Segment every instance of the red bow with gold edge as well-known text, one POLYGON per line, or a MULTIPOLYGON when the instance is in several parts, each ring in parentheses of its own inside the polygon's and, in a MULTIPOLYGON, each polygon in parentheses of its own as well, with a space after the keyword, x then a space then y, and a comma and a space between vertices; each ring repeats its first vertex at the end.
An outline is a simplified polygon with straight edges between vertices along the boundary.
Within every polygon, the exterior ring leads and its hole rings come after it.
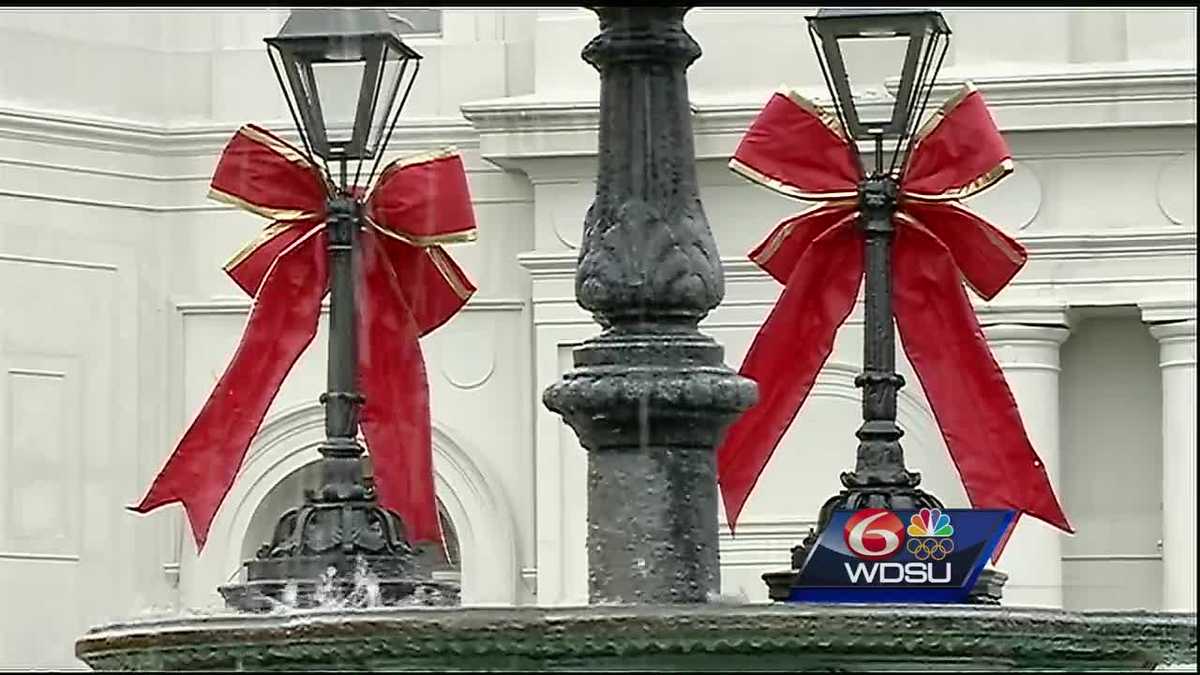
MULTIPOLYGON (((322 299, 328 290, 326 200, 334 188, 325 173, 297 149, 260 126, 246 125, 226 144, 212 180, 209 196, 271 219, 272 223, 225 266, 225 271, 254 301, 238 348, 211 395, 139 505, 130 509, 143 513, 169 503, 182 502, 199 548, 203 547, 214 516, 233 482, 249 445, 287 373, 316 334, 322 299)), ((461 158, 450 149, 394 161, 382 171, 374 188, 365 198, 355 288, 357 311, 358 384, 365 397, 359 420, 372 460, 380 505, 401 515, 410 541, 441 541, 434 491, 428 385, 418 339, 444 323, 464 305, 476 289, 438 243, 474 240, 476 226, 461 158)))
MULTIPOLYGON (((1039 458, 1026 435, 1014 398, 986 342, 960 278, 985 300, 996 296, 1028 259, 1023 247, 957 201, 986 189, 1012 171, 1011 155, 980 94, 969 84, 943 105, 913 139, 912 149, 900 173, 893 254, 893 311, 904 349, 922 385, 973 507, 1002 508, 1028 514, 1068 532, 1072 531, 1039 458)), ((729 168, 753 181, 793 197, 822 203, 782 222, 749 257, 785 287, 772 312, 756 336, 739 372, 759 383, 759 402, 730 427, 718 451, 719 481, 731 530, 760 474, 803 403, 832 348, 836 331, 853 309, 864 272, 864 236, 859 227, 858 183, 863 177, 852 144, 835 117, 791 91, 776 92, 743 137, 729 168)))

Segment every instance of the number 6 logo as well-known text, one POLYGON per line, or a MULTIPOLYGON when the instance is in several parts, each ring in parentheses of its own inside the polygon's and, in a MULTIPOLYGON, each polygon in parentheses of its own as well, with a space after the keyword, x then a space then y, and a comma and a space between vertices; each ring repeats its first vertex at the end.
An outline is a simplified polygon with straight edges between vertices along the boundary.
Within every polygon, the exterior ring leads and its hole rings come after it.
POLYGON ((847 520, 844 530, 845 542, 850 551, 860 559, 875 561, 890 558, 901 550, 905 534, 904 526, 900 518, 889 510, 876 508, 859 510, 847 520))

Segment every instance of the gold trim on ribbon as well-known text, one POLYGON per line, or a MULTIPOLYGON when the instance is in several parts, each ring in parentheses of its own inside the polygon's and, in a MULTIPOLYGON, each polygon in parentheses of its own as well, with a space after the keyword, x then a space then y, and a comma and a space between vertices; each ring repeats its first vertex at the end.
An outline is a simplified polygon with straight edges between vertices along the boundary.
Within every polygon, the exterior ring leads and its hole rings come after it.
POLYGON ((915 153, 916 149, 920 142, 932 132, 950 112, 965 100, 968 95, 978 90, 972 81, 966 81, 957 92, 943 102, 939 107, 913 136, 911 154, 915 153))
POLYGON ((935 202, 960 200, 976 195, 992 187, 1015 170, 1015 165, 1010 158, 1006 158, 997 165, 972 181, 963 186, 950 189, 938 194, 925 194, 908 191, 901 191, 904 196, 917 200, 935 202))
POLYGON ((452 264, 447 259, 446 253, 439 248, 433 247, 423 249, 456 295, 461 299, 465 301, 474 293, 465 286, 454 272, 452 264))
MULTIPOLYGON (((271 263, 262 277, 258 287, 254 291, 251 308, 251 315, 258 302, 258 297, 263 285, 273 274, 277 266, 281 260, 298 247, 303 245, 311 238, 323 230, 323 223, 317 223, 310 228, 272 259, 271 263)), ((250 318, 249 313, 246 320, 248 325, 250 318)))
POLYGON ((425 236, 417 236, 385 228, 368 216, 363 215, 366 222, 382 235, 386 236, 416 247, 426 247, 438 245, 472 242, 477 240, 477 228, 437 235, 425 236))
POLYGON ((445 146, 438 149, 416 153, 408 156, 397 158, 384 167, 376 184, 384 178, 389 172, 416 165, 453 157, 458 155, 458 149, 454 146, 445 146))
MULTIPOLYGON (((938 194, 925 194, 902 190, 904 196, 923 201, 943 201, 963 199, 979 193, 991 187, 1015 170, 1015 166, 1011 158, 1006 158, 997 165, 965 185, 947 190, 938 194)), ((972 93, 979 91, 973 82, 966 81, 958 91, 944 102, 931 116, 914 136, 909 156, 914 156, 918 151, 921 144, 940 124, 946 117, 972 93)))
POLYGON ((826 201, 857 197, 857 190, 841 192, 813 193, 806 192, 798 188, 766 175, 748 166, 736 158, 731 158, 728 165, 731 170, 749 180, 787 196, 807 201, 826 201))
MULTIPOLYGON (((855 201, 833 201, 823 203, 781 221, 782 229, 778 224, 762 249, 757 255, 750 256, 751 261, 764 267, 791 234, 796 224, 800 219, 824 208, 842 205, 851 206, 855 205, 855 201)), ((830 227, 832 229, 842 225, 849 218, 857 218, 860 212, 856 209, 830 227)))
POLYGON ((235 206, 266 218, 278 221, 298 221, 317 217, 316 213, 294 209, 280 209, 257 205, 214 187, 209 187, 208 198, 235 206))
POLYGON ((312 162, 297 148, 289 143, 251 125, 246 125, 240 128, 238 132, 248 138, 265 146, 290 161, 309 169, 314 168, 312 162))
POLYGON ((782 84, 775 92, 784 96, 799 107, 815 116, 836 135, 845 142, 850 143, 849 138, 836 114, 800 94, 795 90, 782 84))
MULTIPOLYGON (((262 231, 259 236, 245 245, 226 262, 222 269, 230 274, 234 269, 248 258, 259 248, 269 242, 278 235, 291 228, 294 224, 285 222, 274 222, 262 231)), ((322 223, 316 223, 310 230, 320 227, 322 223)))

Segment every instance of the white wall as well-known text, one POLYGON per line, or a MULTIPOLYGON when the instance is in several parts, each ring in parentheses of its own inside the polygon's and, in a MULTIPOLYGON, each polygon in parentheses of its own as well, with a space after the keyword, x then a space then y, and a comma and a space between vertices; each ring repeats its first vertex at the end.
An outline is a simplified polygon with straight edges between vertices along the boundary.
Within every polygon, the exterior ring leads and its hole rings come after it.
MULTIPOLYGON (((249 305, 219 268, 264 222, 204 199, 219 150, 239 124, 254 120, 286 134, 290 125, 261 44, 287 16, 284 10, 123 9, 0 11, 0 57, 13 66, 0 73, 0 447, 0 666, 72 666, 71 643, 87 626, 159 606, 196 607, 218 603, 215 586, 233 573, 252 513, 273 484, 313 460, 320 420, 313 402, 323 387, 324 336, 320 334, 285 384, 219 521, 223 531, 198 558, 176 506, 140 518, 121 509, 139 498, 228 361, 249 305)), ((584 454, 570 430, 540 405, 540 391, 570 366, 570 348, 598 330, 573 300, 573 271, 582 220, 594 190, 598 76, 578 55, 598 29, 594 13, 575 8, 447 9, 441 36, 413 38, 426 61, 391 151, 399 154, 452 142, 463 150, 480 227, 479 242, 451 249, 481 291, 461 315, 423 342, 431 383, 439 493, 464 541, 464 581, 471 601, 564 604, 586 599, 584 454)), ((1195 317, 1195 10, 952 9, 945 13, 955 32, 945 80, 970 77, 980 85, 1014 152, 1018 173, 971 205, 1023 240, 1033 258, 1008 290, 982 311, 991 323, 1070 324, 1060 370, 1061 493, 1074 523, 1089 530, 1063 543, 1063 598, 1069 607, 1092 603, 1078 588, 1112 583, 1124 562, 1085 562, 1078 556, 1125 553, 1099 541, 1090 524, 1122 517, 1143 552, 1156 526, 1151 459, 1135 468, 1145 488, 1119 513, 1107 513, 1086 488, 1127 472, 1113 434, 1098 440, 1077 406, 1098 387, 1096 371, 1139 392, 1138 404, 1097 396, 1106 420, 1137 414, 1124 430, 1160 419, 1149 395, 1158 376, 1137 316, 1089 319, 1078 307, 1140 306, 1145 322, 1195 317)), ((736 367, 780 289, 744 257, 777 220, 803 207, 732 176, 724 164, 769 93, 783 81, 822 94, 802 21, 809 8, 703 8, 689 11, 686 24, 705 51, 689 73, 702 195, 726 267, 727 301, 704 322, 736 367)), ((722 536, 724 590, 765 599, 760 573, 781 567, 852 457, 858 402, 851 381, 860 359, 860 326, 854 317, 841 332, 830 364, 750 502, 737 540, 722 536)), ((900 405, 909 462, 945 502, 966 504, 914 376, 900 405)), ((1142 586, 1105 601, 1111 606, 1153 606, 1153 573, 1142 586)))

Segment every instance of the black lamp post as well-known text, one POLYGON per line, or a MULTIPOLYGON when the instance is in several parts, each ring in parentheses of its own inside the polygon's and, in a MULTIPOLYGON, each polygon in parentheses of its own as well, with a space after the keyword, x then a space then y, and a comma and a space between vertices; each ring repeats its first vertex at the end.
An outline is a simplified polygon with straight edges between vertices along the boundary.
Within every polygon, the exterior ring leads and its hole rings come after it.
POLYGON ((859 439, 855 471, 841 474, 845 490, 822 506, 819 526, 823 526, 834 509, 882 508, 901 509, 942 506, 934 497, 917 488, 921 477, 905 468, 900 439, 903 433, 896 424, 897 393, 905 381, 895 370, 895 340, 891 301, 891 247, 898 189, 897 163, 905 152, 926 103, 948 43, 949 30, 942 16, 936 11, 874 10, 821 10, 807 21, 839 117, 853 141, 874 141, 874 167, 860 184, 860 225, 865 233, 864 368, 854 383, 863 390, 863 423, 856 434, 859 439), (892 45, 902 47, 904 54, 899 87, 890 114, 873 116, 859 109, 852 95, 849 66, 856 57, 878 61, 881 51, 892 45), (884 141, 894 142, 888 169, 884 168, 884 141))
MULTIPOLYGON (((838 118, 854 142, 873 142, 874 160, 871 170, 863 166, 864 178, 859 186, 860 225, 865 235, 864 341, 863 371, 854 381, 863 391, 863 423, 856 433, 859 441, 855 471, 841 473, 842 491, 825 502, 820 511, 817 527, 792 552, 792 570, 801 570, 821 531, 826 527, 834 511, 879 508, 898 510, 943 507, 937 498, 919 488, 920 474, 906 470, 900 439, 904 433, 896 424, 897 392, 906 382, 895 370, 895 338, 891 298, 891 249, 900 173, 948 46, 950 30, 941 14, 931 9, 822 9, 806 20, 838 118), (890 108, 861 109, 853 97, 852 84, 857 80, 878 78, 880 67, 899 61, 899 87, 890 108)), ((764 574, 773 598, 786 599, 795 573, 764 574)), ((988 571, 977 590, 998 600, 998 573, 988 571)))
POLYGON ((378 505, 374 489, 364 478, 358 418, 364 399, 356 387, 356 319, 354 271, 358 263, 357 232, 362 225, 361 194, 356 190, 365 165, 372 164, 362 185, 370 185, 419 68, 420 56, 399 38, 400 23, 381 9, 294 9, 277 36, 265 39, 272 64, 309 157, 339 179, 330 189, 327 212, 330 283, 330 322, 327 391, 320 399, 325 406, 325 440, 320 447, 323 485, 315 492, 307 490, 304 504, 283 514, 271 538, 246 565, 247 583, 220 588, 229 606, 244 610, 264 610, 280 601, 305 606, 319 603, 322 593, 353 602, 352 591, 360 591, 363 599, 384 604, 428 588, 435 603, 457 599, 457 587, 413 578, 415 552, 408 544, 401 518, 378 505), (364 587, 364 571, 375 581, 364 587))

